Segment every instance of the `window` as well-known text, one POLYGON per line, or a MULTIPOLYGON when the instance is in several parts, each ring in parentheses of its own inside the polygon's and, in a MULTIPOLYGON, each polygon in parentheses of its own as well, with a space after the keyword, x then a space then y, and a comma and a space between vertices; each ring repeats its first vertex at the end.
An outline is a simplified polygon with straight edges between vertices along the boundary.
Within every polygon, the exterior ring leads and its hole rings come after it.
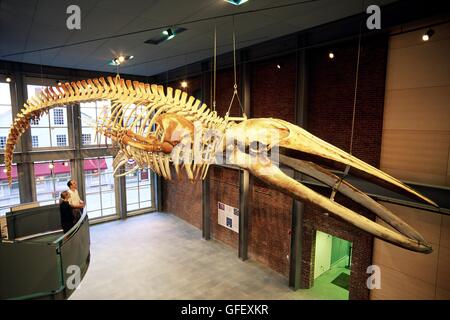
POLYGON ((39 141, 38 136, 32 136, 32 147, 35 148, 39 147, 39 141))
POLYGON ((0 149, 4 149, 6 145, 6 137, 8 136, 9 128, 12 122, 12 115, 11 98, 10 87, 9 83, 0 82, 0 140, 0 149), (3 144, 3 138, 5 138, 5 142, 3 144))
POLYGON ((80 108, 82 128, 82 145, 85 146, 96 144, 100 146, 111 143, 110 139, 107 139, 99 133, 97 133, 94 127, 98 119, 106 119, 110 114, 111 109, 111 104, 109 100, 103 100, 105 101, 100 101, 84 103, 80 103, 80 108), (84 135, 88 135, 91 137, 85 141, 83 137, 84 135))
POLYGON ((82 134, 82 145, 90 145, 91 143, 91 134, 82 134))
POLYGON ((17 165, 13 163, 12 168, 12 181, 11 188, 8 184, 4 165, 0 165, 0 216, 4 215, 9 211, 11 207, 20 203, 19 187, 17 169, 17 165))
POLYGON ((140 209, 148 208, 152 207, 152 185, 151 180, 152 174, 149 169, 135 171, 135 172, 126 176, 126 190, 127 208, 127 212, 140 209))
MULTIPOLYGON (((67 135, 68 137, 67 116, 67 110, 64 106, 50 110, 52 111, 47 114, 42 115, 39 120, 30 120, 31 130, 31 136, 39 136, 39 143, 36 145, 32 144, 33 148, 39 148, 64 147, 68 146, 67 135)), ((40 93, 40 91, 45 87, 36 85, 27 85, 27 90, 28 98, 40 93)))
POLYGON ((36 162, 34 164, 34 173, 36 184, 36 190, 37 200, 42 204, 51 204, 58 203, 61 192, 68 189, 67 183, 71 178, 71 174, 69 161, 60 160, 56 161, 36 162))
POLYGON ((53 116, 54 124, 57 125, 64 125, 64 114, 63 109, 58 108, 53 110, 53 116))
POLYGON ((86 202, 86 208, 90 219, 103 217, 116 214, 115 205, 115 189, 112 164, 114 158, 110 157, 101 157, 97 158, 84 159, 85 184, 86 190, 86 202))
POLYGON ((57 145, 58 146, 66 146, 67 144, 67 142, 66 135, 56 135, 57 145))
POLYGON ((4 149, 6 145, 6 138, 5 136, 1 136, 0 139, 0 149, 4 149))

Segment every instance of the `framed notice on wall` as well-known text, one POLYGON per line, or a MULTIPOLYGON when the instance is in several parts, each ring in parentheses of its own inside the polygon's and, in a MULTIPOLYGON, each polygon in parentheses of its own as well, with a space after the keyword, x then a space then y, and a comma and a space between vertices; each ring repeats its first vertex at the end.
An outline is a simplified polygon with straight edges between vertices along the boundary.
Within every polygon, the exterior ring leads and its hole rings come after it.
POLYGON ((239 232, 239 209, 225 204, 220 202, 218 202, 218 224, 223 226, 237 233, 239 232))

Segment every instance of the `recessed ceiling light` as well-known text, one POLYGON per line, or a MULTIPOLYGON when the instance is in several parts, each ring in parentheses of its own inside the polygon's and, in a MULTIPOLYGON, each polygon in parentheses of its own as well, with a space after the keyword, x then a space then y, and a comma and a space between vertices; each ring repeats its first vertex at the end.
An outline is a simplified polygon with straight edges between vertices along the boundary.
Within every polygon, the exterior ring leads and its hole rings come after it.
POLYGON ((333 52, 329 52, 329 55, 328 55, 330 59, 334 59, 335 56, 333 52))
POLYGON ((187 88, 188 84, 186 81, 182 81, 181 83, 181 87, 183 88, 187 88))
POLYGON ((432 29, 428 29, 426 33, 422 35, 422 40, 425 41, 429 41, 430 39, 434 34, 434 30, 432 29))
POLYGON ((167 29, 167 40, 169 40, 175 37, 175 35, 172 30, 173 29, 168 28, 170 29, 167 29))
POLYGON ((280 64, 278 64, 275 66, 279 69, 281 69, 281 68, 280 64))
POLYGON ((187 30, 186 28, 179 27, 177 28, 170 28, 165 30, 160 34, 156 35, 152 38, 144 42, 146 43, 156 45, 160 44, 173 38, 183 32, 187 30))
POLYGON ((225 0, 225 1, 234 5, 240 5, 244 3, 248 2, 248 0, 225 0))
POLYGON ((5 77, 7 78, 5 79, 7 83, 10 83, 12 80, 12 78, 8 76, 9 77, 5 77))
POLYGON ((120 56, 113 59, 109 61, 108 62, 109 65, 117 66, 125 62, 125 61, 133 59, 135 57, 132 55, 130 56, 120 56))

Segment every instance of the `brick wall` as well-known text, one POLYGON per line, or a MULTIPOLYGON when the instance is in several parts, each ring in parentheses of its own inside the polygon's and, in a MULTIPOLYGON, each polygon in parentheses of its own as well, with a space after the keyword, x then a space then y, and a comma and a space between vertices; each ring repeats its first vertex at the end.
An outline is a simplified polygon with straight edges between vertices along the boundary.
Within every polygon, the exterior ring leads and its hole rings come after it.
MULTIPOLYGON (((357 42, 350 42, 333 47, 316 49, 309 54, 310 75, 309 79, 308 114, 307 127, 310 132, 344 150, 349 152, 351 132, 357 57, 357 42), (335 59, 329 59, 327 55, 331 50, 335 53, 335 59)), ((354 155, 374 166, 379 167, 380 157, 386 70, 387 56, 387 37, 372 37, 362 41, 356 107, 353 151, 354 155)))
MULTIPOLYGON (((200 181, 193 183, 189 181, 183 171, 183 180, 178 180, 173 169, 172 172, 172 176, 175 180, 169 181, 162 178, 162 207, 163 211, 172 213, 196 227, 201 229, 202 223, 202 184, 200 181)), ((194 95, 200 89, 201 91, 201 77, 192 78, 188 79, 187 78, 188 86, 185 91, 190 95, 194 95)), ((172 82, 167 84, 174 89, 178 89, 182 90, 180 81, 172 82)))
POLYGON ((223 226, 218 224, 218 211, 217 204, 219 201, 239 209, 239 171, 231 169, 214 166, 210 168, 209 176, 210 174, 210 209, 211 214, 210 227, 211 237, 232 247, 238 249, 239 237, 237 233, 223 226))
MULTIPOLYGON (((249 258, 256 260, 285 276, 289 275, 289 269, 290 241, 292 199, 282 193, 271 188, 257 179, 253 179, 253 187, 251 187, 251 203, 249 209, 249 223, 248 250, 249 258)), ((295 54, 283 57, 264 61, 252 64, 251 69, 251 114, 253 118, 266 117, 271 117, 283 119, 295 123, 295 109, 296 63, 295 54), (281 68, 277 68, 278 63, 281 68)))
POLYGON ((254 259, 281 274, 287 277, 289 273, 290 240, 290 234, 292 218, 291 213, 293 199, 278 191, 274 190, 259 180, 253 178, 253 185, 251 188, 251 201, 249 210, 248 249, 248 254, 250 259, 254 259))
MULTIPOLYGON (((308 288, 314 285, 314 264, 315 240, 316 231, 318 230, 348 241, 352 243, 352 251, 351 272, 349 288, 349 299, 369 299, 369 291, 366 286, 366 281, 369 276, 366 271, 372 260, 373 240, 372 236, 360 230, 337 218, 326 215, 325 211, 313 205, 305 205, 304 218, 304 229, 303 233, 304 237, 303 245, 302 266, 302 288, 308 288)), ((341 204, 373 220, 375 216, 362 207, 344 197, 337 195, 335 200, 341 204)), ((322 193, 326 196, 329 195, 329 190, 315 188, 315 191, 322 193)))
POLYGON ((176 174, 173 169, 171 173, 175 180, 168 180, 162 179, 162 208, 164 212, 172 213, 196 227, 201 229, 202 223, 202 184, 200 181, 192 183, 187 178, 184 173, 182 180, 176 179, 176 174))
POLYGON ((253 118, 272 117, 282 119, 290 122, 295 123, 295 101, 296 71, 297 67, 295 54, 287 56, 256 63, 253 64, 251 70, 251 114, 253 118), (278 63, 281 68, 277 68, 278 63))
MULTIPOLYGON (((314 50, 309 53, 310 64, 309 68, 310 73, 308 87, 308 130, 317 136, 349 152, 351 132, 357 56, 357 42, 348 42, 331 48, 322 48, 314 50), (330 50, 336 55, 332 61, 327 57, 330 50)), ((353 151, 354 155, 371 164, 378 167, 380 159, 386 66, 387 58, 387 39, 384 35, 363 40, 360 58, 360 64, 356 105, 353 151)), ((302 287, 307 288, 313 286, 315 239, 315 232, 319 230, 352 242, 353 248, 349 295, 350 299, 369 299, 369 291, 366 286, 366 268, 371 264, 372 258, 373 237, 337 219, 323 215, 323 211, 312 205, 306 205, 304 215, 302 269, 302 287)), ((336 201, 355 211, 364 213, 369 219, 375 219, 372 215, 355 203, 343 197, 336 197, 336 201)), ((329 196, 330 190, 316 190, 329 196)))

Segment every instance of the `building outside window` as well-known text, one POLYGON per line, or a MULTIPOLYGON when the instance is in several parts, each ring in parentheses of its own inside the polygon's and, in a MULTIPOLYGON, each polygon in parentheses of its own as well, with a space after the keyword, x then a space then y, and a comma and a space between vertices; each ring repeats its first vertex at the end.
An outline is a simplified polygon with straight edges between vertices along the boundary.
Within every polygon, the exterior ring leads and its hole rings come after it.
POLYGON ((63 109, 59 108, 53 110, 53 115, 54 125, 64 125, 64 113, 63 109))
POLYGON ((7 139, 6 136, 0 136, 0 149, 4 149, 5 148, 7 139))
POLYGON ((100 157, 96 158, 84 159, 85 184, 86 194, 86 199, 82 199, 86 201, 86 209, 90 219, 99 218, 116 214, 115 199, 115 189, 112 163, 114 158, 110 157, 100 157))
POLYGON ((70 164, 68 160, 59 160, 55 161, 34 162, 34 171, 36 186, 36 192, 37 200, 42 205, 58 203, 61 191, 68 190, 67 183, 71 178, 70 164))
POLYGON ((82 146, 97 145, 105 145, 111 143, 110 139, 106 139, 105 137, 95 131, 95 125, 98 119, 106 119, 110 114, 111 102, 108 100, 94 102, 80 103, 80 108, 82 128, 82 136, 86 135, 86 137, 90 134, 90 139, 82 140, 82 146))
POLYGON ((12 181, 11 188, 8 184, 7 178, 4 165, 0 165, 0 216, 4 215, 10 211, 10 207, 20 204, 20 199, 18 178, 17 169, 17 165, 13 163, 12 168, 12 181))
POLYGON ((90 145, 91 143, 91 134, 82 134, 82 145, 90 145))
POLYGON ((66 146, 67 144, 67 140, 66 135, 56 135, 57 142, 57 146, 66 146))
POLYGON ((35 148, 39 147, 39 137, 37 136, 32 136, 32 147, 35 148))
POLYGON ((152 207, 152 194, 151 171, 148 169, 144 169, 142 170, 138 170, 126 176, 126 186, 127 212, 152 207))
MULTIPOLYGON (((31 126, 31 136, 39 136, 39 143, 37 144, 39 148, 64 147, 68 146, 67 138, 62 138, 62 136, 68 137, 68 128, 67 111, 66 107, 62 107, 51 110, 48 114, 42 115, 39 120, 33 120, 30 122, 31 126), (56 138, 61 135, 61 138, 56 138)), ((27 90, 28 98, 38 94, 45 86, 33 85, 27 85, 27 90)), ((33 148, 36 148, 33 144, 33 148)))
POLYGON ((9 128, 12 122, 12 115, 11 98, 10 87, 9 83, 0 82, 0 152, 5 148, 6 144, 6 137, 8 136, 9 128))

